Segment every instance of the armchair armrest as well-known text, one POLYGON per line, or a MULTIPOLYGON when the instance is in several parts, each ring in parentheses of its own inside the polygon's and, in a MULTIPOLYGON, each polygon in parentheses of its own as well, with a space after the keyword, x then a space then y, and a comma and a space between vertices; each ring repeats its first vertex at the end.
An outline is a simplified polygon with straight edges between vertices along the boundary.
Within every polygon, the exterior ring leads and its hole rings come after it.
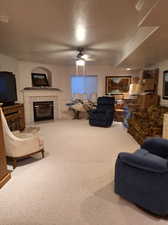
POLYGON ((165 158, 168 157, 168 141, 167 139, 159 138, 149 138, 144 141, 144 142, 141 146, 141 148, 148 150, 151 153, 165 158))
POLYGON ((126 164, 132 167, 139 168, 137 169, 142 169, 146 171, 155 172, 161 173, 168 172, 167 161, 167 160, 160 157, 147 152, 148 151, 144 151, 147 153, 139 154, 135 154, 127 153, 123 152, 119 154, 119 159, 126 164))

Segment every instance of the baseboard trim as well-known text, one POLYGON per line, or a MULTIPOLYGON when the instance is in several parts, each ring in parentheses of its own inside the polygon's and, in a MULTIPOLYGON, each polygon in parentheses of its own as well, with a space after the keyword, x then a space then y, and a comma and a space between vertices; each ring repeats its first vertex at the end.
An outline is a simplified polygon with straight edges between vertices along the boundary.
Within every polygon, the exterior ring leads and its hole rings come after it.
POLYGON ((11 177, 11 174, 8 172, 4 178, 0 181, 0 188, 2 188, 8 181, 11 177))

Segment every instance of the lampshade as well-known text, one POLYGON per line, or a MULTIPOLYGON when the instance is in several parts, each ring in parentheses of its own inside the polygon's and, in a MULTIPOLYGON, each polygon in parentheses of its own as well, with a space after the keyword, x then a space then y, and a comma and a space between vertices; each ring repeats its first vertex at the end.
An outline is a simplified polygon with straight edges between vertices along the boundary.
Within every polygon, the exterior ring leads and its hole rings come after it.
POLYGON ((129 95, 136 95, 140 94, 141 90, 141 84, 137 83, 132 83, 131 85, 130 83, 129 91, 129 95))

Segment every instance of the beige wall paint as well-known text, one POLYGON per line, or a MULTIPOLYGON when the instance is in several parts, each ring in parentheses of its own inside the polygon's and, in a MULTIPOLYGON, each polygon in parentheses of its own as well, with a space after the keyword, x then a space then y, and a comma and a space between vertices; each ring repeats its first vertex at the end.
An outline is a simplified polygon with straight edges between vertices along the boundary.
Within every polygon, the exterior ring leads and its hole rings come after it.
POLYGON ((11 57, 1 54, 0 55, 0 70, 3 71, 7 71, 12 72, 16 74, 17 74, 18 71, 18 67, 17 60, 11 57))

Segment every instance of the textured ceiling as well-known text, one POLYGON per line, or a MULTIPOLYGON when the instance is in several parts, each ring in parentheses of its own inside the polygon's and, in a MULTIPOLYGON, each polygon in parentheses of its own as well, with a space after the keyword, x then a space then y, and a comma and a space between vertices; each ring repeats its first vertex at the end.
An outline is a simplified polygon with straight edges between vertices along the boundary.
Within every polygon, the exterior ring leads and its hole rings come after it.
POLYGON ((139 66, 143 62, 138 63, 137 60, 141 61, 142 53, 145 49, 144 44, 144 36, 148 36, 151 41, 151 36, 159 38, 161 35, 154 35, 155 33, 150 36, 150 29, 143 29, 143 35, 139 30, 144 26, 161 26, 164 18, 160 19, 156 19, 165 5, 156 0, 148 0, 144 1, 143 8, 138 12, 135 7, 137 0, 78 0, 4 0, 0 0, 0 16, 7 16, 9 19, 8 23, 0 22, 0 52, 9 55, 13 56, 21 60, 35 61, 47 63, 60 64, 73 64, 77 53, 76 51, 77 47, 84 47, 85 53, 90 55, 93 60, 89 63, 117 65, 119 62, 123 67, 132 66, 132 62, 139 66), (130 42, 135 39, 138 44, 127 47, 130 42), (137 32, 139 35, 137 38, 137 32))

